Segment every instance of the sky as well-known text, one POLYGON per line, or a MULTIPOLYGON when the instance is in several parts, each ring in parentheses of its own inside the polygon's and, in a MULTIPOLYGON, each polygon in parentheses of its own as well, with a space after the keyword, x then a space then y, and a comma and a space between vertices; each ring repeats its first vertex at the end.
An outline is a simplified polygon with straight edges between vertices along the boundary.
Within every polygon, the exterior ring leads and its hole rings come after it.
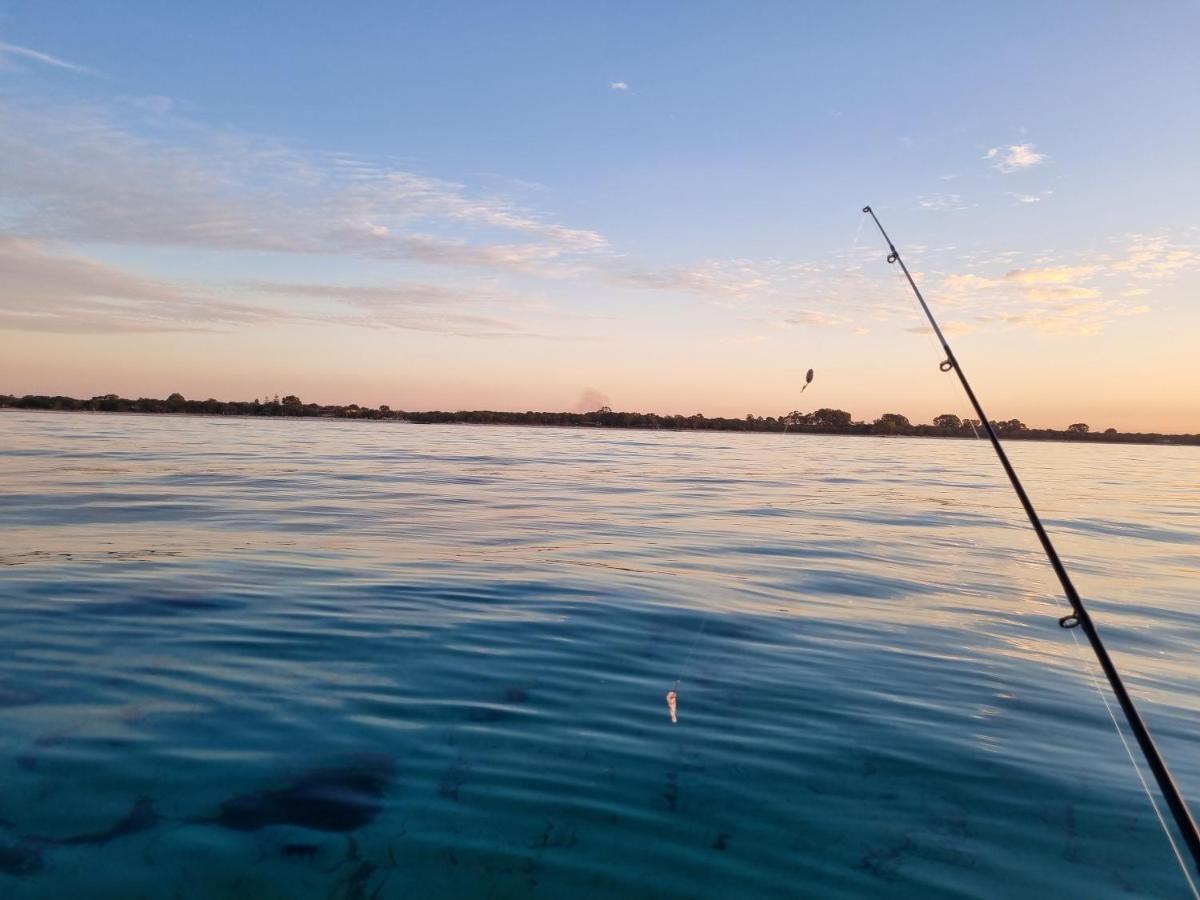
POLYGON ((969 410, 907 286, 861 207, 874 207, 930 302, 991 417, 1044 426, 1200 433, 1200 218, 1197 174, 1200 4, 1194 2, 652 3, 182 3, 0 2, 0 392, 241 399, 297 393, 304 401, 415 409, 618 410, 742 417, 834 406, 865 420, 896 411, 917 422, 969 410), (806 369, 817 377, 800 396, 806 369))

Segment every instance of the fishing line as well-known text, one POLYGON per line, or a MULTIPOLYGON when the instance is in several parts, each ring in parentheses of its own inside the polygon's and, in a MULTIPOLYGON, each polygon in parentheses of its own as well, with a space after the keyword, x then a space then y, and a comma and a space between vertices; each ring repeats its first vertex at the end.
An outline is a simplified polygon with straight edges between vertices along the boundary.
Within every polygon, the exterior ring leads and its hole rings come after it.
POLYGON ((677 709, 678 691, 683 679, 683 675, 687 665, 712 614, 711 608, 703 617, 690 646, 680 664, 679 673, 666 697, 669 713, 673 724, 677 722, 677 709))
POLYGON ((856 250, 861 236, 861 233, 865 225, 865 218, 860 218, 858 227, 856 231, 855 236, 845 256, 845 269, 848 271, 850 267, 850 261, 851 257, 856 250))
POLYGON ((861 272, 856 273, 853 269, 853 258, 857 250, 862 231, 865 225, 865 218, 860 217, 858 225, 853 239, 843 256, 843 266, 842 277, 848 283, 857 275, 860 280, 863 278, 861 272))
POLYGON ((1082 665, 1086 670, 1095 689, 1100 697, 1118 736, 1174 855, 1194 898, 1200 900, 1200 892, 1192 878, 1182 854, 1136 759, 1113 711, 1110 703, 1095 674, 1095 661, 1086 658, 1074 629, 1070 629, 1077 655, 1082 665))
MULTIPOLYGON (((676 716, 678 693, 687 665, 703 633, 712 614, 712 610, 708 610, 703 617, 690 646, 679 666, 679 674, 666 696, 668 707, 672 722, 676 722, 676 716)), ((843 255, 843 276, 848 278, 852 275, 851 268, 851 260, 858 246, 865 223, 865 218, 859 218, 854 237, 849 246, 843 255)), ((815 372, 810 368, 806 373, 805 382, 800 392, 802 394, 813 380, 815 372)), ((786 425, 785 433, 790 426, 786 425)))
POLYGON ((930 309, 898 251, 870 206, 865 206, 862 212, 871 216, 888 247, 887 263, 898 263, 913 292, 938 339, 946 358, 938 366, 944 372, 955 372, 1034 531, 1070 605, 1071 612, 1059 619, 1059 626, 1068 629, 1082 628, 1096 659, 1105 675, 1139 747, 1196 865, 1200 869, 1200 831, 1173 777, 1112 660, 1092 619, 1076 589, 983 408, 930 309))
POLYGON ((686 665, 695 649, 713 611, 709 610, 704 616, 691 644, 680 665, 680 674, 674 682, 676 689, 681 683, 686 665))

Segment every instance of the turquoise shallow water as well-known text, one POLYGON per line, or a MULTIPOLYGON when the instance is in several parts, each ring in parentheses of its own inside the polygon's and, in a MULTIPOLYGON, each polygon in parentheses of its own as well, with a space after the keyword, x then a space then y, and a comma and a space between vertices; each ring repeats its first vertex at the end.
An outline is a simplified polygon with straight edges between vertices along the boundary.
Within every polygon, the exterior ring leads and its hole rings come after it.
MULTIPOLYGON (((986 445, 977 442, 87 415, 4 413, 0 424, 0 785, 0 895, 9 898, 699 897, 1186 896, 1186 888, 1090 677, 1092 661, 1054 621, 1063 611, 1050 574, 986 445), (289 820, 241 831, 220 822, 222 805, 322 790, 329 772, 359 774, 365 822, 340 833, 289 820), (679 724, 671 725, 663 696, 679 677, 679 724)), ((1199 799, 1200 499, 1195 448, 1019 444, 1010 449, 1185 792, 1199 799)))

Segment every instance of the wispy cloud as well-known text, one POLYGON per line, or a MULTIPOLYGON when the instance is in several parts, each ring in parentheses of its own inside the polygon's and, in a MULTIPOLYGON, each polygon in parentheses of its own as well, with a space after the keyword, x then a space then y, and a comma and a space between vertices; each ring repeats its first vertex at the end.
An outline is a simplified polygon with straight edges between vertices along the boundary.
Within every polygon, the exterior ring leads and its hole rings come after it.
POLYGON ((254 135, 210 129, 182 117, 168 98, 122 98, 107 106, 22 102, 0 97, 0 194, 7 199, 5 229, 46 242, 97 242, 157 248, 197 249, 217 253, 274 253, 420 263, 461 273, 464 269, 590 280, 594 283, 693 295, 718 303, 743 303, 758 297, 781 299, 778 295, 792 289, 807 267, 777 260, 718 259, 663 267, 614 250, 598 231, 568 225, 501 195, 396 166, 384 160, 315 152, 254 135))
POLYGON ((1046 154, 1038 152, 1032 143, 1024 143, 1003 147, 993 147, 986 152, 983 158, 987 160, 993 160, 993 168, 1005 174, 1011 174, 1041 164, 1049 158, 1046 154))
MULTIPOLYGON (((940 326, 944 334, 951 336, 973 333, 978 330, 978 326, 958 320, 945 320, 940 326)), ((918 324, 904 329, 907 333, 934 335, 933 329, 927 324, 918 324)))
POLYGON ((1033 307, 1018 311, 1002 311, 978 317, 981 322, 999 322, 1006 325, 1027 328, 1049 334, 1067 334, 1081 336, 1096 336, 1122 318, 1141 315, 1150 311, 1150 307, 1145 305, 1132 306, 1099 300, 1089 300, 1062 304, 1052 308, 1044 307, 1033 307))
POLYGON ((1041 202, 1044 198, 1053 194, 1052 190, 1048 190, 1032 194, 1028 193, 1010 192, 1006 193, 1017 205, 1026 205, 1035 204, 1041 202))
POLYGON ((744 300, 772 286, 773 278, 755 261, 739 260, 711 260, 691 267, 630 269, 626 270, 613 269, 608 277, 613 281, 627 286, 701 295, 706 297, 744 300))
POLYGON ((828 327, 842 324, 847 320, 842 316, 827 312, 806 309, 792 311, 781 320, 783 324, 791 326, 807 326, 828 327))
MULTIPOLYGON (((316 152, 253 135, 220 131, 188 122, 165 97, 98 106, 21 102, 0 96, 0 187, 8 236, 0 260, 0 313, 6 326, 37 330, 112 331, 220 330, 281 321, 406 329, 471 337, 561 337, 536 326, 557 314, 535 308, 524 294, 499 287, 510 274, 579 279, 598 289, 633 289, 689 296, 739 311, 740 324, 755 331, 781 327, 887 328, 910 313, 874 246, 860 246, 809 262, 736 258, 664 265, 620 253, 597 231, 568 224, 506 196, 376 159, 316 152), (436 270, 390 284, 318 284, 282 280, 229 283, 164 281, 105 265, 66 248, 73 242, 228 252, 274 253, 418 263, 436 270), (488 281, 489 287, 446 288, 465 279, 488 281)), ((1157 289, 1200 260, 1195 248, 1160 234, 1134 235, 1124 253, 1059 262, 1004 253, 933 248, 925 254, 931 278, 961 321, 1089 333, 1147 307, 1131 305, 1131 290, 1144 283, 1157 289)), ((967 206, 960 193, 921 196, 921 209, 950 210, 967 206)))
POLYGON ((1112 268, 1138 279, 1162 280, 1174 277, 1184 271, 1200 265, 1200 254, 1195 247, 1175 243, 1165 234, 1146 235, 1136 234, 1130 236, 1126 256, 1112 261, 1112 268))
POLYGON ((30 60, 41 64, 85 74, 94 74, 93 70, 86 67, 69 62, 53 55, 29 48, 0 41, 0 63, 10 57, 30 60))
POLYGON ((175 111, 176 105, 173 98, 160 95, 119 95, 114 98, 115 102, 135 108, 153 116, 167 116, 175 111))
POLYGON ((962 210, 968 208, 959 193, 939 193, 930 195, 923 195, 918 198, 918 206, 922 209, 934 211, 962 210))
POLYGON ((616 82, 609 82, 610 89, 617 91, 629 91, 629 86, 626 82, 620 81, 616 82))
POLYGON ((1059 266, 1010 270, 1003 275, 1001 281, 1023 285, 1068 284, 1074 283, 1092 278, 1096 273, 1099 267, 1092 265, 1079 265, 1075 266, 1059 266))
POLYGON ((283 311, 225 301, 188 286, 145 277, 54 248, 42 242, 27 238, 0 235, 0 327, 19 330, 70 333, 179 331, 215 330, 232 325, 271 321, 287 315, 283 311))
POLYGON ((1164 236, 1132 235, 1124 255, 1095 255, 1079 263, 1012 268, 995 275, 959 272, 942 276, 938 288, 945 300, 961 314, 974 314, 974 322, 1028 328, 1047 333, 1097 335, 1123 318, 1145 314, 1152 308, 1146 303, 1130 303, 1130 298, 1146 296, 1150 290, 1132 287, 1129 279, 1147 278, 1162 281, 1174 278, 1189 266, 1200 265, 1200 253, 1190 247, 1174 244, 1164 236))
POLYGON ((239 286, 246 290, 263 294, 308 298, 336 302, 371 309, 418 306, 422 307, 465 304, 488 298, 488 293, 425 283, 410 282, 397 285, 360 285, 254 280, 239 286))
POLYGON ((565 226, 498 196, 476 194, 464 185, 352 157, 309 153, 253 136, 212 131, 169 116, 169 107, 158 103, 155 113, 168 119, 160 130, 176 138, 140 135, 123 126, 113 111, 92 107, 39 107, 0 100, 0 191, 13 203, 8 217, 11 230, 53 239, 243 251, 344 255, 380 259, 406 259, 432 264, 544 272, 606 253, 608 241, 596 231, 565 226))
POLYGON ((482 291, 411 282, 371 286, 257 281, 230 285, 197 285, 146 277, 72 253, 64 248, 26 237, 0 236, 0 328, 24 331, 63 333, 119 333, 225 331, 238 327, 278 324, 284 322, 374 328, 390 328, 475 338, 506 337, 558 338, 562 336, 543 333, 506 315, 492 314, 487 307, 502 306, 508 314, 522 305, 519 299, 482 291))
POLYGON ((552 337, 532 330, 529 326, 511 318, 512 312, 528 304, 520 298, 491 290, 471 289, 415 282, 380 285, 359 285, 254 281, 244 285, 250 290, 287 301, 291 309, 295 300, 309 300, 327 304, 305 314, 305 319, 362 327, 390 327, 468 337, 552 337), (490 308, 501 308, 505 315, 491 313, 490 308))

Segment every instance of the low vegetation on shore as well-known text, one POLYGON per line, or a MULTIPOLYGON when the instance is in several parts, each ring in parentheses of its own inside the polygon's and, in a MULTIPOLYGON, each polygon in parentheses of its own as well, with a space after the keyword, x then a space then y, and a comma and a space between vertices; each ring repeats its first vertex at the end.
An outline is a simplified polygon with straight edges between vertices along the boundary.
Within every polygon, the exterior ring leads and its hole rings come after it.
MULTIPOLYGON (((795 411, 778 416, 757 416, 749 414, 743 418, 707 417, 699 413, 688 416, 614 411, 606 406, 591 412, 417 411, 392 410, 389 406, 325 405, 303 402, 294 395, 251 401, 189 400, 176 392, 165 399, 141 398, 135 400, 108 394, 85 400, 61 396, 29 395, 21 397, 0 394, 0 408, 71 411, 282 417, 311 417, 405 421, 418 424, 449 423, 733 431, 974 438, 982 435, 978 422, 950 414, 937 415, 931 424, 914 424, 904 415, 889 412, 870 422, 856 420, 845 410, 823 408, 807 413, 795 411)), ((1073 423, 1062 429, 1034 429, 1015 419, 991 423, 1004 439, 1065 440, 1088 442, 1200 444, 1200 434, 1121 433, 1113 427, 1095 431, 1085 423, 1073 423)))

